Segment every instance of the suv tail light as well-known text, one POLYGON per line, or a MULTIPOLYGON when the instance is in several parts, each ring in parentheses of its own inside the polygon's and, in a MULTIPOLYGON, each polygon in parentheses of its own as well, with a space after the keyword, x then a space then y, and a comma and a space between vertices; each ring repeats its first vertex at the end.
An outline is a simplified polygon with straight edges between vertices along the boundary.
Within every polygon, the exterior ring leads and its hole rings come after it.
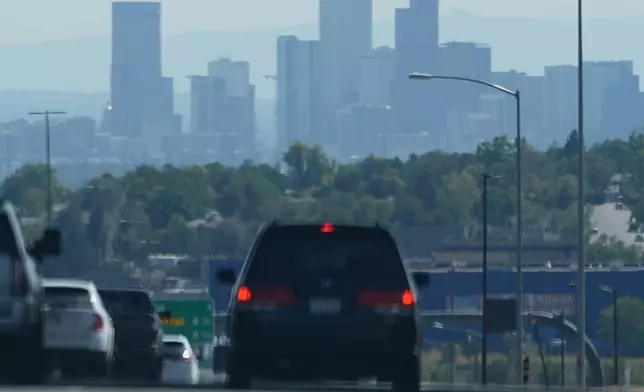
POLYGON ((24 295, 26 291, 25 277, 23 269, 22 260, 13 260, 12 265, 12 293, 17 296, 24 295))
POLYGON ((98 332, 103 330, 104 326, 104 322, 103 318, 99 315, 94 315, 94 320, 91 329, 94 332, 98 332))
POLYGON ((364 307, 391 306, 400 306, 409 307, 415 305, 415 296, 411 290, 407 289, 402 292, 398 291, 390 291, 368 290, 361 292, 358 298, 358 305, 364 307))
POLYGON ((274 286, 258 288, 253 288, 253 290, 246 286, 241 286, 237 293, 237 302, 251 303, 261 305, 284 306, 290 306, 295 305, 296 302, 295 297, 291 289, 284 286, 274 286))

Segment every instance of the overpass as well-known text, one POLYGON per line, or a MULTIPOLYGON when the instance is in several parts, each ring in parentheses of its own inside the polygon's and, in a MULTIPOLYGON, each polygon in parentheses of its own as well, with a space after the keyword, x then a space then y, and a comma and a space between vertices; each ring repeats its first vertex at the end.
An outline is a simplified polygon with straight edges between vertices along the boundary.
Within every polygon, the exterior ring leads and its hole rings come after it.
MULTIPOLYGON (((578 333, 578 329, 576 325, 569 320, 564 318, 563 321, 559 316, 547 311, 528 311, 524 313, 524 318, 531 322, 556 328, 566 339, 574 340, 578 333)), ((475 324, 480 325, 482 321, 482 313, 479 311, 457 311, 426 311, 422 312, 422 317, 423 325, 430 325, 434 322, 449 322, 463 324, 475 324)), ((591 386, 596 387, 604 387, 604 376, 603 371, 598 353, 591 340, 585 335, 586 347, 586 359, 590 368, 591 386)))

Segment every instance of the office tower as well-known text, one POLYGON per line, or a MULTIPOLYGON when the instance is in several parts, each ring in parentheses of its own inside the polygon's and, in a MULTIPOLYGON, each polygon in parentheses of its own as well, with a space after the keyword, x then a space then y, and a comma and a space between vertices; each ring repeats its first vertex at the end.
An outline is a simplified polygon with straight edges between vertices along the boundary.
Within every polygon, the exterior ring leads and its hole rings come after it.
POLYGON ((557 135, 566 135, 559 138, 561 142, 572 130, 577 128, 577 67, 570 65, 544 66, 545 91, 546 113, 545 118, 547 131, 557 135))
POLYGON ((393 94, 393 103, 399 131, 403 133, 413 133, 430 130, 442 129, 445 109, 440 98, 441 87, 433 84, 421 83, 409 80, 408 75, 413 72, 438 73, 440 65, 439 52, 439 7, 438 0, 411 0, 409 8, 400 8, 395 11, 395 38, 397 65, 393 94))
POLYGON ((223 58, 208 63, 208 77, 224 81, 226 94, 225 111, 222 115, 227 123, 221 124, 223 129, 236 133, 235 143, 240 155, 247 159, 254 159, 256 151, 256 128, 255 105, 255 86, 250 84, 250 64, 246 61, 234 61, 223 58))
POLYGON ((584 114, 585 122, 585 131, 589 142, 600 142, 610 138, 626 139, 635 128, 641 124, 638 117, 640 111, 638 99, 639 91, 639 76, 633 73, 633 61, 621 61, 607 61, 585 62, 584 68, 586 85, 584 92, 586 105, 584 114))
POLYGON ((320 133, 320 116, 319 41, 304 41, 292 36, 282 36, 277 39, 277 110, 278 152, 284 152, 296 141, 301 141, 307 144, 320 144, 324 142, 320 133))
POLYGON ((321 72, 323 105, 324 118, 329 121, 325 123, 327 143, 332 145, 337 143, 336 117, 338 111, 350 104, 358 101, 358 86, 359 64, 360 58, 369 54, 372 48, 373 12, 372 0, 319 0, 321 72))
POLYGON ((248 62, 219 59, 208 64, 208 76, 191 76, 191 132, 197 134, 211 134, 216 135, 217 145, 212 148, 218 152, 221 161, 230 164, 237 163, 243 159, 256 159, 256 146, 255 87, 249 83, 250 66, 248 62))
MULTIPOLYGON (((451 42, 440 45, 440 55, 441 62, 440 73, 452 76, 465 77, 489 82, 492 78, 491 48, 487 45, 470 42, 451 42)), ((441 92, 448 109, 457 115, 478 111, 481 95, 491 93, 490 88, 469 83, 445 81, 445 88, 441 92)))
POLYGON ((371 54, 360 59, 358 94, 359 92, 359 103, 365 105, 391 105, 392 101, 392 91, 396 69, 396 57, 394 49, 387 47, 382 47, 372 50, 371 54))
POLYGON ((119 136, 141 137, 144 126, 170 128, 173 117, 173 110, 166 112, 172 104, 172 79, 162 77, 161 58, 161 3, 127 2, 114 2, 112 6, 112 52, 111 75, 111 132, 119 136))

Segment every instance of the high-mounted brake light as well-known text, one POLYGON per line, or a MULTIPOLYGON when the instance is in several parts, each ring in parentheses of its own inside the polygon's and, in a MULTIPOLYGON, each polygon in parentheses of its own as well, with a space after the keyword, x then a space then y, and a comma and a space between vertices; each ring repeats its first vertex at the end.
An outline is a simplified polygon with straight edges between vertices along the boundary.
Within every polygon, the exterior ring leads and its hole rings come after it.
POLYGON ((335 230, 334 226, 330 223, 324 223, 321 227, 321 232, 326 233, 330 233, 335 231, 335 230))

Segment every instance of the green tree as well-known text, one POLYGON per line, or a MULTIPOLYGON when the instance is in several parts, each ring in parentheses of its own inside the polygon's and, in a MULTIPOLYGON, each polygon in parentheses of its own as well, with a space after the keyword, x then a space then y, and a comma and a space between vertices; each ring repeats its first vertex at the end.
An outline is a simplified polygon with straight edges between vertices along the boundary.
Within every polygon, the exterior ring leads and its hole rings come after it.
MULTIPOLYGON (((644 302, 638 298, 628 297, 620 297, 617 302, 618 334, 620 341, 620 346, 624 354, 637 355, 644 353, 644 343, 641 338, 644 333, 644 302)), ((614 310, 613 306, 608 306, 601 311, 598 322, 599 326, 598 334, 601 338, 609 341, 613 339, 613 314, 614 310)))
POLYGON ((437 206, 443 217, 446 222, 455 221, 463 225, 471 223, 474 207, 476 203, 480 200, 480 191, 476 180, 473 176, 466 172, 457 173, 453 172, 448 174, 443 178, 442 185, 437 194, 437 206))
MULTIPOLYGON (((42 164, 30 164, 22 167, 15 172, 5 180, 0 189, 2 197, 21 209, 24 215, 31 216, 39 216, 44 215, 46 208, 48 176, 47 166, 42 164)), ((62 202, 68 192, 57 180, 55 176, 55 172, 52 168, 52 196, 55 202, 62 202)))

